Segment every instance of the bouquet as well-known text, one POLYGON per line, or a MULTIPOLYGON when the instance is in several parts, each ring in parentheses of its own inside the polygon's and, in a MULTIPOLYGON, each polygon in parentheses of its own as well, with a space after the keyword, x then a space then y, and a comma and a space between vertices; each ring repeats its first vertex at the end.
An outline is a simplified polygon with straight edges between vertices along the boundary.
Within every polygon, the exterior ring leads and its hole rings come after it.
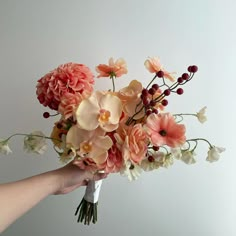
MULTIPOLYGON (((152 171, 162 167, 166 168, 172 165, 175 160, 180 160, 188 164, 195 163, 196 149, 200 141, 204 142, 210 147, 205 159, 210 162, 217 161, 224 149, 213 145, 206 138, 186 138, 186 128, 183 122, 184 116, 192 116, 202 123, 206 122, 206 107, 195 113, 185 113, 173 114, 166 110, 170 96, 175 94, 180 95, 184 94, 183 86, 192 80, 199 67, 195 65, 190 65, 183 74, 176 78, 162 66, 158 58, 150 57, 144 63, 146 69, 154 75, 148 84, 144 85, 137 80, 133 80, 125 87, 118 90, 115 89, 115 80, 127 73, 127 64, 122 58, 114 61, 112 57, 107 64, 99 64, 96 68, 97 78, 108 77, 111 81, 112 89, 98 91, 94 91, 94 74, 85 64, 66 63, 51 71, 37 81, 36 92, 39 102, 44 106, 54 110, 56 114, 43 113, 44 118, 59 115, 58 120, 54 125, 50 136, 46 136, 40 131, 35 131, 29 134, 14 134, 8 138, 0 141, 0 151, 6 154, 10 153, 9 140, 16 135, 24 135, 24 147, 26 151, 43 154, 46 149, 46 139, 50 139, 59 158, 64 163, 71 161, 80 168, 92 172, 119 173, 131 180, 137 179, 143 171, 152 171)), ((94 181, 90 180, 84 196, 75 213, 78 217, 78 221, 88 225, 97 221, 97 208, 99 192, 103 181, 94 181)))

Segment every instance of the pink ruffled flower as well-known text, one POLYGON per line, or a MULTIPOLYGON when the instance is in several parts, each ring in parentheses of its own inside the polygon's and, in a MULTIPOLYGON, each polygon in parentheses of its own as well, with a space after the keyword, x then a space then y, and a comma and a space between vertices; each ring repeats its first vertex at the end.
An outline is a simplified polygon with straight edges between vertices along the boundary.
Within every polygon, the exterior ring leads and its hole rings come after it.
POLYGON ((116 144, 116 140, 114 137, 114 133, 116 132, 110 132, 112 133, 107 133, 112 140, 113 141, 113 145, 108 151, 108 156, 105 162, 101 165, 100 166, 105 172, 106 173, 115 173, 120 171, 123 166, 123 162, 124 162, 121 151, 118 148, 116 144))
POLYGON ((97 76, 98 78, 103 77, 118 77, 122 76, 122 75, 127 73, 127 66, 125 60, 121 58, 117 60, 114 62, 113 58, 111 58, 109 59, 109 63, 108 65, 104 64, 100 64, 96 67, 96 71, 100 74, 97 76))
POLYGON ((152 114, 148 116, 145 127, 148 134, 150 138, 152 144, 155 146, 167 145, 173 148, 181 145, 185 143, 186 140, 185 135, 185 126, 182 124, 177 124, 173 116, 169 113, 162 113, 158 115, 156 114, 152 114))
POLYGON ((106 162, 105 162, 100 166, 105 172, 106 173, 116 173, 120 171, 123 165, 123 160, 121 151, 118 149, 116 145, 113 145, 108 151, 108 156, 106 162))
POLYGON ((126 161, 130 160, 130 161, 134 163, 139 164, 145 156, 147 151, 148 141, 147 133, 146 133, 141 124, 137 124, 133 126, 120 125, 122 126, 116 131, 118 132, 114 135, 117 141, 117 145, 120 150, 121 150, 123 158, 126 161))
POLYGON ((145 62, 144 64, 147 69, 150 73, 156 73, 161 70, 162 71, 164 72, 164 77, 168 78, 169 80, 173 82, 174 80, 175 82, 175 78, 170 74, 172 73, 170 73, 164 69, 160 62, 159 58, 155 57, 149 57, 145 62))
POLYGON ((61 101, 58 108, 59 113, 61 113, 65 120, 71 117, 75 118, 75 112, 82 100, 88 96, 83 95, 85 94, 84 93, 82 94, 78 93, 74 94, 70 93, 66 93, 61 99, 61 101))
POLYGON ((62 97, 66 93, 73 93, 71 94, 80 93, 80 94, 87 93, 91 93, 93 90, 94 76, 88 67, 82 64, 70 63, 65 64, 61 65, 38 80, 37 89, 36 91, 37 97, 40 103, 54 110, 58 110, 59 103, 61 102, 62 97))

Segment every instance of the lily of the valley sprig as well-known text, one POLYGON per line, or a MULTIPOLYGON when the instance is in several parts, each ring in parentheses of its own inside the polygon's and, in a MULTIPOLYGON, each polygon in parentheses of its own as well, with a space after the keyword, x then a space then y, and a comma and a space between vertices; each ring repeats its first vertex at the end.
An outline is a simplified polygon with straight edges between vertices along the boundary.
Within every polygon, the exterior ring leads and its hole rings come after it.
MULTIPOLYGON (((46 139, 50 139, 59 158, 64 163, 71 161, 80 168, 92 172, 119 173, 131 180, 137 179, 143 171, 150 171, 171 166, 176 160, 180 160, 187 164, 195 164, 197 157, 197 148, 208 146, 205 159, 210 162, 217 161, 224 149, 216 146, 203 137, 186 137, 186 127, 184 123, 184 117, 189 116, 203 124, 206 120, 206 106, 194 113, 184 112, 173 114, 167 110, 170 98, 179 99, 178 95, 184 94, 184 86, 194 78, 198 70, 197 65, 191 65, 179 76, 165 69, 157 57, 149 57, 143 64, 152 76, 149 83, 144 84, 137 80, 129 81, 125 87, 116 90, 115 83, 117 79, 122 79, 123 75, 128 73, 126 61, 121 58, 117 60, 110 58, 107 64, 100 64, 95 67, 98 79, 107 78, 111 79, 112 89, 108 88, 98 91, 94 90, 95 77, 93 72, 86 65, 71 62, 64 64, 49 72, 38 80, 36 88, 37 99, 45 107, 53 110, 53 112, 45 111, 42 117, 47 118, 58 115, 58 120, 54 123, 51 134, 47 136, 40 131, 35 131, 28 134, 15 134, 5 139, 0 140, 0 152, 4 154, 12 153, 10 142, 11 138, 18 136, 25 136, 23 142, 24 149, 28 152, 43 154, 46 149, 46 139), (205 144, 199 146, 200 142, 205 144)), ((83 199, 77 211, 79 215, 78 220, 87 224, 91 221, 96 222, 96 211, 97 203, 83 199)), ((93 184, 91 195, 96 191, 93 184)))

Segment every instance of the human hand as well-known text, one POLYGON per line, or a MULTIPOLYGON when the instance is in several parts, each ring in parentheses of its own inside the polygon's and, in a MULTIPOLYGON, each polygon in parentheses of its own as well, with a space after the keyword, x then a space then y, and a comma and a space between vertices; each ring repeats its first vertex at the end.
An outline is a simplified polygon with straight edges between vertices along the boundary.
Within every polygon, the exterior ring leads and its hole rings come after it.
POLYGON ((72 191, 81 186, 85 186, 88 184, 89 180, 98 180, 103 179, 107 177, 107 174, 103 173, 98 173, 94 174, 90 172, 83 170, 79 169, 79 167, 73 164, 73 161, 63 167, 53 171, 53 172, 58 178, 58 186, 56 190, 53 194, 66 194, 72 191))

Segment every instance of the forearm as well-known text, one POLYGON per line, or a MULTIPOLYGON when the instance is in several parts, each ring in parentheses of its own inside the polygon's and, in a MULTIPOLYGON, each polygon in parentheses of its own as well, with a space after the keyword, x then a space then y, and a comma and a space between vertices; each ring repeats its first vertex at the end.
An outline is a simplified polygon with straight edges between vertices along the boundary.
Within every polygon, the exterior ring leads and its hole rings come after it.
POLYGON ((39 175, 18 181, 17 182, 0 185, 0 233, 9 225, 26 212, 33 207, 42 200, 49 195, 54 193, 58 189, 58 185, 59 181, 58 180, 59 176, 54 172, 48 172, 39 175))

